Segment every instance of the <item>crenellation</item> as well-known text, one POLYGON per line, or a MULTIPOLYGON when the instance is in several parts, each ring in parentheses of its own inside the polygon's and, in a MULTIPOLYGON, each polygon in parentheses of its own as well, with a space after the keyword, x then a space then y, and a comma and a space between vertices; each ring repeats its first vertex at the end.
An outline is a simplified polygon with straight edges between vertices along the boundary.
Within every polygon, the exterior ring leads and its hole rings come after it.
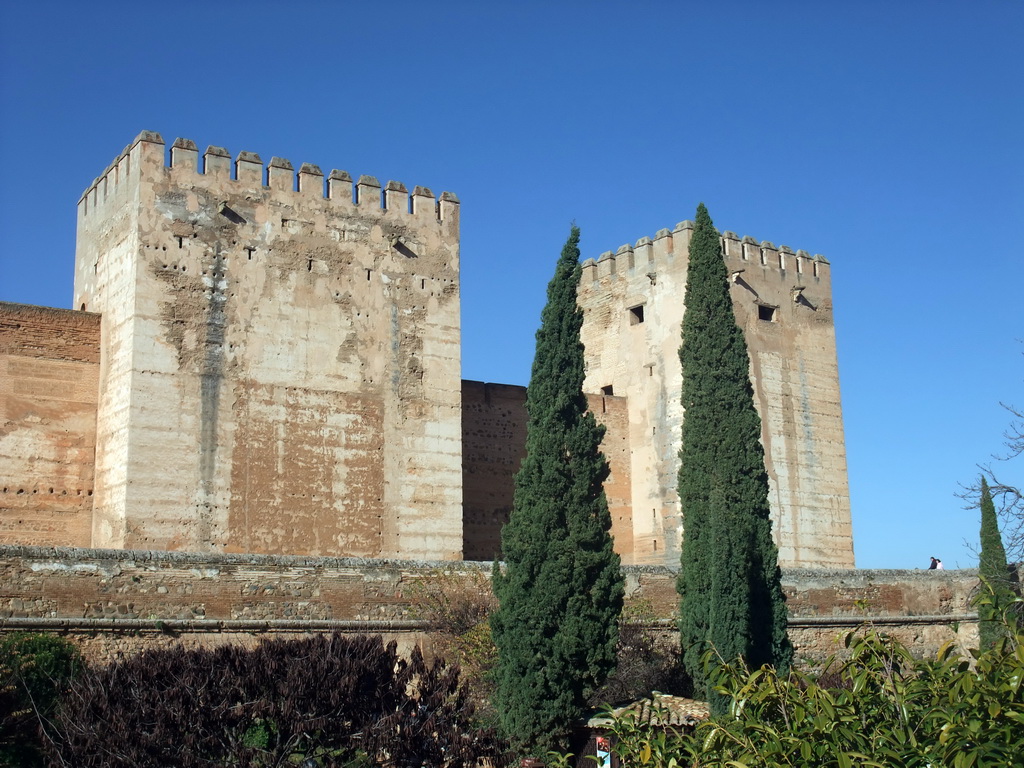
POLYGON ((197 144, 189 139, 177 138, 172 145, 171 150, 171 168, 184 168, 197 173, 199 166, 199 156, 197 144))
POLYGON ((650 266, 653 261, 653 244, 651 238, 647 237, 643 237, 636 241, 634 248, 634 263, 637 268, 646 269, 650 266))
POLYGON ((235 178, 240 183, 250 183, 256 185, 262 186, 264 177, 264 168, 262 160, 258 153, 246 151, 240 151, 235 161, 235 178))
POLYGON ((295 187, 295 179, 294 168, 289 160, 274 156, 271 160, 267 168, 267 185, 270 189, 284 191, 293 191, 295 187))
POLYGON ((438 218, 449 226, 457 230, 459 223, 460 200, 454 193, 447 191, 443 191, 438 202, 438 218))
POLYGON ((231 175, 231 155, 225 148, 211 145, 206 148, 203 158, 203 171, 204 175, 225 179, 229 179, 231 175))
POLYGON ((741 242, 742 254, 742 260, 749 262, 760 262, 761 254, 761 249, 756 240, 749 236, 745 236, 741 242))
POLYGON ((298 173, 298 192, 303 195, 319 198, 324 198, 324 175, 322 171, 318 166, 303 162, 298 173))
POLYGON ((634 252, 632 246, 628 243, 620 246, 615 253, 616 258, 617 270, 632 270, 634 266, 634 252))
POLYGON ((413 215, 419 218, 437 218, 439 214, 436 200, 432 192, 429 188, 421 186, 415 186, 410 199, 413 215))
POLYGON ((683 220, 677 224, 673 232, 671 257, 684 257, 688 264, 688 259, 689 247, 692 235, 693 227, 693 222, 689 220, 683 220))
POLYGON ((599 279, 611 276, 616 274, 616 259, 615 254, 611 251, 606 251, 599 256, 597 263, 597 275, 599 279))
POLYGON ((743 255, 743 249, 738 237, 733 232, 727 232, 721 239, 722 247, 725 258, 737 258, 742 259, 743 255))
POLYGON ((353 205, 353 180, 350 174, 344 170, 333 169, 328 176, 327 189, 328 187, 328 199, 335 201, 347 206, 353 205))
POLYGON ((356 184, 356 196, 355 201, 358 206, 363 207, 381 207, 381 185, 377 178, 369 175, 361 175, 356 184))
POLYGON ((597 280, 597 263, 594 259, 590 258, 583 261, 581 265, 582 274, 581 275, 581 285, 589 285, 597 280))
POLYGON ((409 197, 407 189, 400 181, 389 180, 384 187, 384 208, 388 211, 406 213, 409 211, 409 197))

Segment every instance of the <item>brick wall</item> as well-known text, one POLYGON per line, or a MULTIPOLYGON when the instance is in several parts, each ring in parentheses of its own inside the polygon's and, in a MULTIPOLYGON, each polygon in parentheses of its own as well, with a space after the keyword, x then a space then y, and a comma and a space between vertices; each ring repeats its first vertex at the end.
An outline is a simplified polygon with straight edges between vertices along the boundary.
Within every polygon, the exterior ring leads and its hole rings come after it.
MULTIPOLYGON (((464 380, 462 384, 463 504, 463 548, 465 561, 491 561, 500 554, 500 532, 512 509, 515 476, 526 453, 526 387, 464 380)), ((615 549, 628 562, 633 550, 628 412, 625 398, 587 394, 589 408, 607 429, 601 448, 610 465, 611 473, 604 487, 611 515, 615 549)))
POLYGON ((99 373, 100 315, 82 312, 0 302, 0 543, 87 546, 91 543, 91 531, 96 413, 99 373))

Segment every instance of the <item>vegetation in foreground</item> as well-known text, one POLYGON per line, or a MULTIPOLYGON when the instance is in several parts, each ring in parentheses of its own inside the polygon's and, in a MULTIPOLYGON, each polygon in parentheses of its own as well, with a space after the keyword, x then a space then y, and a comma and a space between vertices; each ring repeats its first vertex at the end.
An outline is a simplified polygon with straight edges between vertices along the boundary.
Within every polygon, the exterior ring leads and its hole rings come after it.
POLYGON ((773 540, 760 419, 754 406, 746 341, 736 322, 719 234, 702 202, 698 208, 690 245, 681 346, 683 423, 678 488, 684 531, 678 587, 680 594, 680 637, 687 671, 693 679, 698 696, 707 699, 715 712, 723 713, 728 701, 717 695, 705 671, 705 654, 712 649, 726 663, 742 657, 756 668, 768 664, 784 672, 792 657, 776 546, 773 540))
POLYGON ((75 676, 83 670, 83 664, 79 651, 68 641, 53 635, 29 633, 13 633, 0 639, 0 766, 16 766, 28 768, 45 765, 43 746, 53 735, 49 725, 55 713, 59 699, 75 676))
POLYGON ((291 766, 318 767, 365 765, 471 768, 483 759, 498 765, 504 764, 504 745, 489 731, 475 729, 457 670, 439 661, 429 665, 415 648, 408 659, 400 658, 394 643, 385 644, 381 637, 330 635, 287 641, 265 641, 250 649, 230 645, 214 649, 149 651, 104 667, 87 669, 71 683, 54 718, 50 748, 52 765, 105 768, 171 765, 180 768, 291 766))
POLYGON ((802 768, 941 768, 1020 766, 1024 749, 1024 634, 1013 617, 1021 601, 1001 605, 992 593, 980 601, 1001 615, 1002 634, 991 647, 962 657, 948 644, 933 658, 916 659, 904 645, 867 626, 846 636, 847 660, 836 664, 826 681, 793 670, 784 676, 767 667, 751 672, 737 662, 716 667, 711 677, 717 691, 731 703, 728 712, 713 717, 690 734, 669 728, 658 728, 627 718, 613 724, 614 749, 624 768, 742 768, 758 766, 792 766, 802 768))
POLYGON ((495 703, 505 733, 524 749, 541 753, 565 743, 571 723, 584 713, 589 695, 602 684, 615 665, 618 624, 624 591, 620 560, 613 547, 610 515, 602 486, 610 471, 599 448, 604 429, 590 412, 583 392, 584 359, 580 333, 583 315, 577 304, 577 289, 581 274, 578 227, 573 226, 549 285, 527 395, 527 451, 516 480, 512 514, 502 533, 503 571, 495 564, 492 584, 500 605, 490 619, 497 652, 495 703))
MULTIPOLYGON (((991 588, 995 594, 998 602, 1005 602, 1013 597, 1013 586, 1010 580, 1010 571, 999 528, 994 504, 986 478, 982 476, 980 482, 980 540, 979 575, 991 588)), ((991 604, 978 605, 979 614, 980 649, 991 648, 1004 633, 1003 625, 994 614, 991 604)))

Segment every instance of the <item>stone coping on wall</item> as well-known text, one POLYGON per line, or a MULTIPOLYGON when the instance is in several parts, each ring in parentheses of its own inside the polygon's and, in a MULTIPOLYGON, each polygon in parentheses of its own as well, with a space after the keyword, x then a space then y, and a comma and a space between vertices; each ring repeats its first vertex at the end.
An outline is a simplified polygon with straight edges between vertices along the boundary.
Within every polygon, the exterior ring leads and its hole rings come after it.
MULTIPOLYGON (((465 578, 465 587, 475 592, 486 591, 493 563, 154 551, 8 545, 0 546, 0 632, 45 631, 64 633, 78 643, 90 658, 107 661, 126 653, 167 645, 206 646, 328 631, 381 633, 405 647, 430 642, 431 629, 417 609, 417 586, 438 580, 443 589, 453 586, 446 573, 465 578)), ((869 622, 901 638, 919 654, 931 653, 952 638, 965 648, 976 641, 976 617, 970 602, 979 581, 975 571, 784 569, 791 638, 803 658, 822 659, 842 650, 838 638, 869 622)), ((678 600, 675 569, 645 565, 623 567, 628 598, 643 607, 639 623, 667 636, 675 635, 678 600)))
MULTIPOLYGON (((489 561, 419 560, 236 553, 60 547, 8 544, 0 546, 0 558, 83 560, 116 560, 136 562, 164 562, 180 565, 199 563, 231 565, 267 565, 329 567, 378 567, 491 570, 493 564, 489 561)), ((803 583, 819 582, 832 583, 848 581, 890 583, 896 581, 922 581, 940 579, 952 580, 977 579, 978 569, 951 569, 939 571, 924 569, 792 568, 783 568, 782 583, 792 583, 797 580, 803 583)), ((676 575, 679 569, 658 565, 623 565, 624 573, 662 575, 676 575)))
MULTIPOLYGON (((488 574, 493 565, 487 562, 380 559, 3 545, 0 549, 0 561, 6 569, 0 582, 0 597, 25 600, 43 598, 55 603, 44 610, 8 610, 3 613, 13 619, 176 620, 194 622, 268 620, 340 621, 409 620, 410 599, 403 585, 445 572, 488 574), (192 600, 200 609, 163 613, 154 590, 168 594, 160 579, 172 571, 187 586, 179 591, 180 602, 192 600), (146 607, 135 615, 104 615, 92 605, 83 615, 78 612, 78 599, 135 600, 146 607), (309 615, 264 613, 257 606, 262 603, 280 607, 285 599, 300 601, 309 615), (268 590, 253 589, 252 580, 279 581, 268 590), (68 577, 40 579, 50 571, 66 573, 68 577), (282 592, 283 585, 300 591, 282 592), (339 591, 344 580, 348 593, 339 591)), ((787 569, 782 572, 791 622, 852 623, 896 617, 922 623, 972 621, 971 599, 978 583, 977 570, 921 570, 787 569)), ((623 567, 628 597, 646 600, 653 617, 670 622, 679 603, 675 590, 676 570, 662 566, 631 565, 623 567)))

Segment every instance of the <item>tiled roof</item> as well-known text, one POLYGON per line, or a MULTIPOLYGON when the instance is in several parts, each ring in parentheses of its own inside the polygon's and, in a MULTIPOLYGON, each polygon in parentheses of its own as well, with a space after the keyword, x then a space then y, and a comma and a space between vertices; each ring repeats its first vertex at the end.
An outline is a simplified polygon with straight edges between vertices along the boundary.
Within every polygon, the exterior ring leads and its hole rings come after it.
POLYGON ((608 728, 611 724, 611 720, 632 714, 638 722, 645 723, 655 726, 679 726, 694 727, 709 716, 708 703, 657 692, 653 692, 651 698, 642 699, 612 710, 610 714, 606 711, 593 716, 586 722, 587 728, 608 728))

